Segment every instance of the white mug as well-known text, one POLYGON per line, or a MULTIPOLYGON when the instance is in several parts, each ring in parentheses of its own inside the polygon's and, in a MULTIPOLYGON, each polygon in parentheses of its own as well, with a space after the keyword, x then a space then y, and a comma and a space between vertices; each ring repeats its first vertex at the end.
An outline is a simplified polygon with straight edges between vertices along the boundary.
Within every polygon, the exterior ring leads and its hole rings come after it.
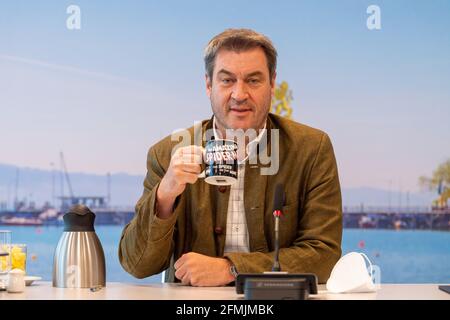
POLYGON ((9 272, 9 276, 8 283, 7 291, 10 293, 20 293, 24 291, 25 289, 25 273, 23 270, 19 269, 13 269, 13 270, 9 272))

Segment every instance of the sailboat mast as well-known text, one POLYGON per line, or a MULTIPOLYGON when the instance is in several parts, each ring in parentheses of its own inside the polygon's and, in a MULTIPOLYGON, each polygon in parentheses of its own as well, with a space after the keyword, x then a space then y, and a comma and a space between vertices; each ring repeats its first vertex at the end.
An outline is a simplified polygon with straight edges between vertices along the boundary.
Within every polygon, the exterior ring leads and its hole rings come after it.
POLYGON ((14 199, 14 210, 17 210, 19 205, 18 195, 19 181, 19 175, 20 169, 18 168, 16 168, 16 177, 15 182, 14 199))

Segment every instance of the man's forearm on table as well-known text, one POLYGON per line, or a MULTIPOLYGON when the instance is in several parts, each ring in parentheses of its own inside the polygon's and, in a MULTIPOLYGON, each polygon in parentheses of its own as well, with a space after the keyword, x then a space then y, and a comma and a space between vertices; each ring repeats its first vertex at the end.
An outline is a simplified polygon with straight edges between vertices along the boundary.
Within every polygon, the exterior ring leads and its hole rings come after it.
POLYGON ((121 263, 127 271, 139 278, 147 276, 162 271, 158 269, 164 268, 171 253, 171 245, 173 232, 176 219, 173 217, 164 220, 157 217, 154 210, 155 200, 155 192, 151 191, 145 195, 140 199, 136 208, 136 213, 134 218, 126 227, 121 238, 119 256, 121 263))

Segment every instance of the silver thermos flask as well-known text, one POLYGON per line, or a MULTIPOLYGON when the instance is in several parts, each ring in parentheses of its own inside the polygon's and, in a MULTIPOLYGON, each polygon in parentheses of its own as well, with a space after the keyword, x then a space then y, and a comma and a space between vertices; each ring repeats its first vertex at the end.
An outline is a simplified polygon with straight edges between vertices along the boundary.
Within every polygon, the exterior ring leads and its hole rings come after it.
POLYGON ((64 231, 59 241, 55 251, 53 265, 53 286, 64 288, 83 288, 102 287, 106 285, 106 276, 104 252, 100 241, 95 232, 94 227, 95 214, 86 206, 82 205, 75 205, 63 216, 64 224, 64 231))

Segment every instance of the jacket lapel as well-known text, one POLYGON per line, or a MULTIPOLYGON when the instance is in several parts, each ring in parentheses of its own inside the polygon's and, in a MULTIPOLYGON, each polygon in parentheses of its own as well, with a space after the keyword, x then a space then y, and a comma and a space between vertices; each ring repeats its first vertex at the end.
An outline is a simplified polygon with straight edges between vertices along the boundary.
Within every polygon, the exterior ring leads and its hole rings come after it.
MULTIPOLYGON (((269 251, 265 233, 265 214, 266 210, 267 186, 269 182, 269 178, 268 175, 262 175, 261 172, 262 165, 260 164, 259 159, 253 160, 249 159, 246 164, 244 184, 244 202, 249 238, 250 251, 268 252, 269 251)), ((270 153, 271 148, 270 143, 270 131, 273 125, 269 117, 267 118, 266 132, 258 145, 257 155, 262 152, 266 152, 270 153), (265 141, 266 143, 261 143, 265 141)))

